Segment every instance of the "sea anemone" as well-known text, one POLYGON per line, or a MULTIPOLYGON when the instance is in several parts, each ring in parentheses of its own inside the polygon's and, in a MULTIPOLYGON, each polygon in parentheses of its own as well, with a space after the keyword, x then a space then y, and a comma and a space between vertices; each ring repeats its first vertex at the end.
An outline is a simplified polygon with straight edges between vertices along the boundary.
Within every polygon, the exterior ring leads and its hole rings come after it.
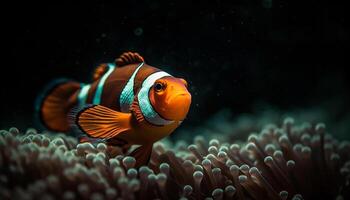
POLYGON ((40 134, 34 129, 28 129, 25 133, 21 133, 16 127, 0 131, 0 199, 7 199, 148 199, 293 199, 349 199, 350 179, 350 145, 347 141, 339 142, 327 133, 324 123, 295 125, 293 118, 288 118, 279 126, 271 124, 262 129, 260 133, 253 133, 248 137, 247 142, 233 143, 228 135, 226 140, 221 141, 217 139, 207 140, 202 136, 195 137, 193 143, 189 145, 183 142, 173 144, 168 141, 162 141, 155 144, 149 165, 138 168, 134 167, 136 162, 134 158, 123 154, 119 147, 107 146, 103 143, 78 143, 76 138, 61 134, 56 134, 45 132, 40 134))

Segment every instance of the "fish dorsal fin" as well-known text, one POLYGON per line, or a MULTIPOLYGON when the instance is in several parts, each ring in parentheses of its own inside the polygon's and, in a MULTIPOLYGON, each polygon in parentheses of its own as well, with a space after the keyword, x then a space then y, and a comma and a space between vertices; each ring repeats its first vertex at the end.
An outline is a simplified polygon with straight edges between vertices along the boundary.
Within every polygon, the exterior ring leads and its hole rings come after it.
POLYGON ((125 131, 131 130, 131 121, 132 113, 121 113, 100 105, 88 105, 75 114, 75 119, 73 123, 77 125, 80 130, 89 136, 95 138, 107 139, 112 138, 125 131))
POLYGON ((95 68, 93 75, 93 81, 95 81, 99 79, 107 72, 109 68, 107 63, 103 63, 99 65, 95 68))
POLYGON ((125 52, 119 56, 115 61, 115 62, 118 67, 122 67, 126 65, 133 64, 141 63, 144 62, 144 58, 142 56, 135 52, 125 52))
POLYGON ((145 119, 142 113, 138 102, 138 98, 137 95, 136 95, 133 102, 132 103, 130 107, 130 110, 134 115, 137 121, 140 123, 145 121, 145 119))

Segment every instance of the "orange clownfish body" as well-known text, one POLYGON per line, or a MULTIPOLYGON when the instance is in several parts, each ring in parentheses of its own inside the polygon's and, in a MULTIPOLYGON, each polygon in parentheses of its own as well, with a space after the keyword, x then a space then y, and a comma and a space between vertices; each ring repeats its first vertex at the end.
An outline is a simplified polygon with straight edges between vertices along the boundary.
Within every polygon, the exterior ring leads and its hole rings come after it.
POLYGON ((123 148, 136 144, 141 146, 130 154, 136 158, 138 166, 147 163, 151 153, 153 143, 172 133, 181 123, 185 118, 189 110, 191 102, 191 96, 187 89, 187 83, 184 79, 176 78, 165 72, 146 64, 140 54, 128 52, 123 54, 116 60, 115 64, 103 64, 96 68, 93 78, 94 82, 90 84, 82 84, 71 81, 60 82, 59 84, 55 84, 43 98, 38 108, 41 120, 46 127, 51 130, 63 132, 69 131, 72 124, 89 137, 102 139, 112 144, 123 146, 123 148))

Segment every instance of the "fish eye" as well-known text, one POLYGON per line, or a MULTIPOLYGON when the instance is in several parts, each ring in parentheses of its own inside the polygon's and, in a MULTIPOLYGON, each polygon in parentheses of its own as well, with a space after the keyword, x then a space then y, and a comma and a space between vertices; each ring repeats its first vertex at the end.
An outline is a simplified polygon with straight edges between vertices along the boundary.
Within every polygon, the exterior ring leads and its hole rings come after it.
POLYGON ((157 92, 163 91, 165 89, 166 85, 164 83, 160 82, 156 82, 154 85, 154 90, 157 92))

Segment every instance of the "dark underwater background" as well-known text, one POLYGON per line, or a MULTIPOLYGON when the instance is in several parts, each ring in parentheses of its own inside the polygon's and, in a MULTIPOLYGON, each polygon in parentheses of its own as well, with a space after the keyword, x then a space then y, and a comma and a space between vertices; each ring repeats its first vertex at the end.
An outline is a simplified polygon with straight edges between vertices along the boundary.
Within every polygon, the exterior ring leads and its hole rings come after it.
POLYGON ((34 117, 34 100, 44 86, 53 79, 63 77, 71 78, 84 82, 90 82, 93 68, 102 62, 111 62, 124 51, 135 51, 143 55, 147 63, 160 68, 176 76, 183 77, 189 82, 193 100, 190 112, 185 122, 172 137, 187 137, 180 134, 202 125, 214 116, 220 116, 214 123, 220 127, 220 117, 237 122, 258 117, 279 120, 286 115, 303 115, 307 119, 326 122, 330 129, 337 127, 337 138, 350 138, 350 103, 348 65, 349 28, 346 24, 346 5, 340 2, 308 0, 308 1, 265 0, 205 1, 117 1, 113 4, 108 4, 101 1, 93 1, 81 3, 13 3, 3 5, 2 30, 6 53, 4 57, 0 82, 1 105, 0 128, 15 126, 20 128, 37 127, 34 117))
POLYGON ((92 200, 113 199, 205 199, 209 200, 248 199, 264 200, 269 199, 297 200, 308 199, 350 199, 350 107, 349 40, 348 11, 345 1, 288 0, 222 0, 200 1, 139 0, 116 1, 112 4, 93 0, 80 3, 15 1, 1 3, 0 20, 2 56, 0 74, 0 199, 19 199, 23 200, 40 199, 92 200), (134 51, 142 55, 147 63, 188 81, 193 103, 187 117, 180 127, 169 137, 153 145, 152 154, 147 166, 136 167, 137 159, 122 151, 120 147, 102 143, 79 143, 75 136, 48 132, 39 124, 34 111, 36 98, 47 84, 58 78, 69 78, 86 83, 91 82, 93 69, 101 63, 111 62, 125 51, 134 51))

